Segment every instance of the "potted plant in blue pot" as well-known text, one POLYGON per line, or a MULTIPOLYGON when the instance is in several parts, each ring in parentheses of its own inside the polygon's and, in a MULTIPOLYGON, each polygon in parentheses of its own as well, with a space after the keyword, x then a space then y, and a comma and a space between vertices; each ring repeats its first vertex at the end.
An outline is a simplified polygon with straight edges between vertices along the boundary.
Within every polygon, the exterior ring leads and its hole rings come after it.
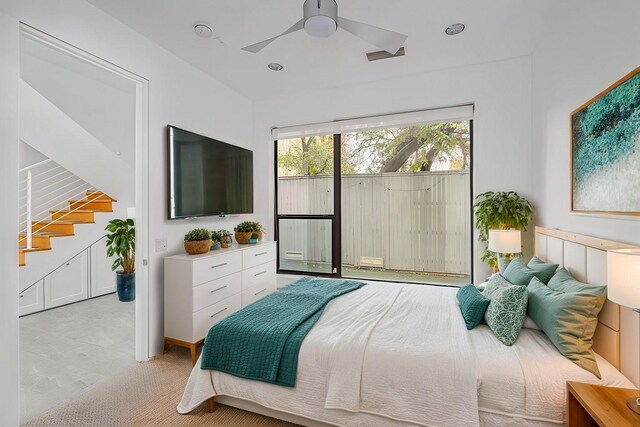
POLYGON ((117 256, 112 265, 112 270, 117 272, 117 292, 119 300, 123 302, 133 301, 135 298, 135 228, 133 219, 116 219, 110 221, 105 229, 111 233, 107 235, 107 253, 108 257, 117 256))

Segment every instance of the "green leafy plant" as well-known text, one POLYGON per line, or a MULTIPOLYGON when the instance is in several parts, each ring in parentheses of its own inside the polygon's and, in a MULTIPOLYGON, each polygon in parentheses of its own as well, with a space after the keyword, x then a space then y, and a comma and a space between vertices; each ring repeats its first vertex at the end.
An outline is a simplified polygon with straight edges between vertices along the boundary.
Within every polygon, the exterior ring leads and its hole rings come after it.
POLYGON ((211 240, 215 242, 221 242, 222 240, 222 235, 220 231, 211 231, 211 240))
POLYGON ((110 232, 107 236, 107 257, 117 256, 112 265, 112 270, 115 271, 121 267, 121 274, 133 274, 135 271, 135 225, 133 219, 114 219, 109 222, 105 229, 110 232))
POLYGON ((210 231, 200 228, 201 229, 196 229, 192 230, 185 234, 184 239, 184 241, 201 241, 210 240, 212 237, 210 231))
MULTIPOLYGON (((483 243, 488 242, 489 229, 513 229, 525 231, 533 216, 534 210, 532 206, 528 200, 520 196, 515 192, 486 192, 479 195, 475 198, 474 209, 474 213, 476 218, 475 225, 479 232, 479 241, 483 243)), ((486 263, 493 269, 497 269, 497 257, 495 253, 485 248, 482 257, 482 261, 486 263)))
POLYGON ((235 232, 258 232, 263 231, 263 228, 261 224, 257 222, 247 221, 246 221, 237 225, 234 229, 235 232))
POLYGON ((259 237, 258 233, 254 233, 256 232, 252 233, 251 238, 252 240, 255 239, 257 240, 259 237))

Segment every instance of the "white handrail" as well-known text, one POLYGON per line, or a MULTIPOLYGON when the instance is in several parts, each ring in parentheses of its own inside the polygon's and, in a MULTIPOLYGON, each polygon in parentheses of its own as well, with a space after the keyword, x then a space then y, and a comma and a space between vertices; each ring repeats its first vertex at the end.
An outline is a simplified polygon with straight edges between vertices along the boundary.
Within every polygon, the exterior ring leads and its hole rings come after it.
POLYGON ((27 172, 27 206, 26 210, 27 214, 26 245, 27 249, 32 249, 32 216, 31 207, 32 185, 32 180, 31 171, 30 168, 27 172))
POLYGON ((51 159, 47 159, 42 161, 41 161, 26 167, 19 170, 19 172, 24 172, 32 169, 37 167, 48 163, 53 161, 51 159))

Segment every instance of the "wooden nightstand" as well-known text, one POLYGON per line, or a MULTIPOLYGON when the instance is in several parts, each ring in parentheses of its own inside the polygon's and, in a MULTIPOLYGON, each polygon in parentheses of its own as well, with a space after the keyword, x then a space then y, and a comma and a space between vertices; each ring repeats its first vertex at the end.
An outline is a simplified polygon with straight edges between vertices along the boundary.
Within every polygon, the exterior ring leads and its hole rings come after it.
POLYGON ((589 427, 593 426, 608 427, 640 427, 640 416, 627 407, 627 401, 630 397, 639 396, 638 390, 608 387, 576 382, 567 382, 567 427, 589 427))

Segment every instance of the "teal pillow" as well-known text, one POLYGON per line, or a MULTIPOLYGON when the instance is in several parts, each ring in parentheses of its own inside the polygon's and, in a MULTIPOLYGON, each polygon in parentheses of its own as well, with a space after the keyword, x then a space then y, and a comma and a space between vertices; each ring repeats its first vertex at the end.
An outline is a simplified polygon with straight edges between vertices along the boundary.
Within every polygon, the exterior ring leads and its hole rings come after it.
POLYGON ((490 300, 484 297, 482 294, 474 285, 471 284, 461 287, 457 293, 457 298, 467 329, 471 330, 477 326, 482 320, 489 305, 490 300))
POLYGON ((495 290, 504 287, 512 286, 513 284, 504 278, 500 273, 495 273, 490 279, 487 283, 483 292, 483 296, 491 300, 491 296, 495 290))
POLYGON ((526 315, 528 295, 526 286, 511 285, 506 287, 501 287, 497 289, 492 293, 490 303, 485 315, 485 321, 498 339, 505 345, 510 346, 515 342, 518 337, 526 315))
POLYGON ((514 285, 527 286, 531 280, 537 273, 532 269, 523 264, 521 258, 517 257, 512 260, 502 274, 504 278, 514 285))
POLYGON ((559 265, 551 263, 545 263, 538 258, 534 256, 529 262, 527 266, 533 270, 534 270, 536 277, 543 283, 547 284, 554 275, 559 265))
POLYGON ((529 304, 528 313, 531 318, 545 333, 561 354, 571 360, 579 366, 601 378, 594 353, 592 349, 593 337, 598 321, 597 317, 605 301, 607 287, 583 284, 572 277, 568 271, 561 269, 546 285, 536 278, 532 280, 527 289, 529 293, 529 304))

